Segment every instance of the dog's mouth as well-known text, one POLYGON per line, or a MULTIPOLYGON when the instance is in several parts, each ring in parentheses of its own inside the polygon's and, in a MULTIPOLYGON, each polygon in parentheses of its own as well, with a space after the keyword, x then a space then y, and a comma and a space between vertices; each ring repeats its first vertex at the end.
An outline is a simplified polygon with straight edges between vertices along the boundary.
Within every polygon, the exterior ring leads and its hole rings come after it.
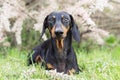
POLYGON ((60 40, 66 38, 62 35, 59 35, 55 36, 56 41, 57 40, 60 40))

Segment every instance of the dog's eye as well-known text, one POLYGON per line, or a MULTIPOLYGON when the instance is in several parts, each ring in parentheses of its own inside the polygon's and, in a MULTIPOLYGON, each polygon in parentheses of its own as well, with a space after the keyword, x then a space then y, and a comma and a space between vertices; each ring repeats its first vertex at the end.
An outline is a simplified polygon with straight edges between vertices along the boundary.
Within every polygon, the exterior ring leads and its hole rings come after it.
POLYGON ((55 19, 53 18, 51 18, 49 19, 48 20, 49 23, 54 23, 55 21, 55 19))
POLYGON ((69 19, 68 18, 64 18, 62 19, 63 23, 68 23, 69 21, 69 19))

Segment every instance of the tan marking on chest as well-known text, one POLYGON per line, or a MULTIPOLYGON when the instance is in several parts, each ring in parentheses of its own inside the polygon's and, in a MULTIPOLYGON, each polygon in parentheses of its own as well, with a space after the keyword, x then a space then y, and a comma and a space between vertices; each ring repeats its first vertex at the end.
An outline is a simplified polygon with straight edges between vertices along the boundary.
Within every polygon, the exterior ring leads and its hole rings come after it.
POLYGON ((64 46, 63 45, 63 39, 59 40, 56 40, 57 47, 60 52, 62 50, 64 46))

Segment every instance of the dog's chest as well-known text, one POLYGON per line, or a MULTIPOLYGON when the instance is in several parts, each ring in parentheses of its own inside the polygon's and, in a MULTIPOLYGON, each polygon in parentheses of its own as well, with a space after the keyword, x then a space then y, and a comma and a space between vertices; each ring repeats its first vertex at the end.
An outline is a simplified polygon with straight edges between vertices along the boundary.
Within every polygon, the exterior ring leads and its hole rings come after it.
POLYGON ((59 72, 64 72, 66 67, 66 65, 67 61, 66 63, 67 55, 67 51, 63 51, 61 52, 55 52, 57 53, 51 52, 49 53, 48 51, 47 56, 46 60, 47 59, 46 61, 47 65, 46 67, 49 69, 55 69, 59 72))

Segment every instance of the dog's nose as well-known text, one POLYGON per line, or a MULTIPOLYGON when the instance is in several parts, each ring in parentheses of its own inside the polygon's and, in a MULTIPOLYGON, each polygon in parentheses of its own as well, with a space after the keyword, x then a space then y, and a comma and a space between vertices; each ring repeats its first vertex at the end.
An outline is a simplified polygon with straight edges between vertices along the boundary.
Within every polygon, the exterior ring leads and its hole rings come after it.
POLYGON ((56 36, 61 36, 63 34, 63 30, 59 28, 60 29, 56 29, 55 32, 56 36))
POLYGON ((55 34, 58 35, 58 36, 63 34, 63 32, 61 31, 55 31, 55 34))

